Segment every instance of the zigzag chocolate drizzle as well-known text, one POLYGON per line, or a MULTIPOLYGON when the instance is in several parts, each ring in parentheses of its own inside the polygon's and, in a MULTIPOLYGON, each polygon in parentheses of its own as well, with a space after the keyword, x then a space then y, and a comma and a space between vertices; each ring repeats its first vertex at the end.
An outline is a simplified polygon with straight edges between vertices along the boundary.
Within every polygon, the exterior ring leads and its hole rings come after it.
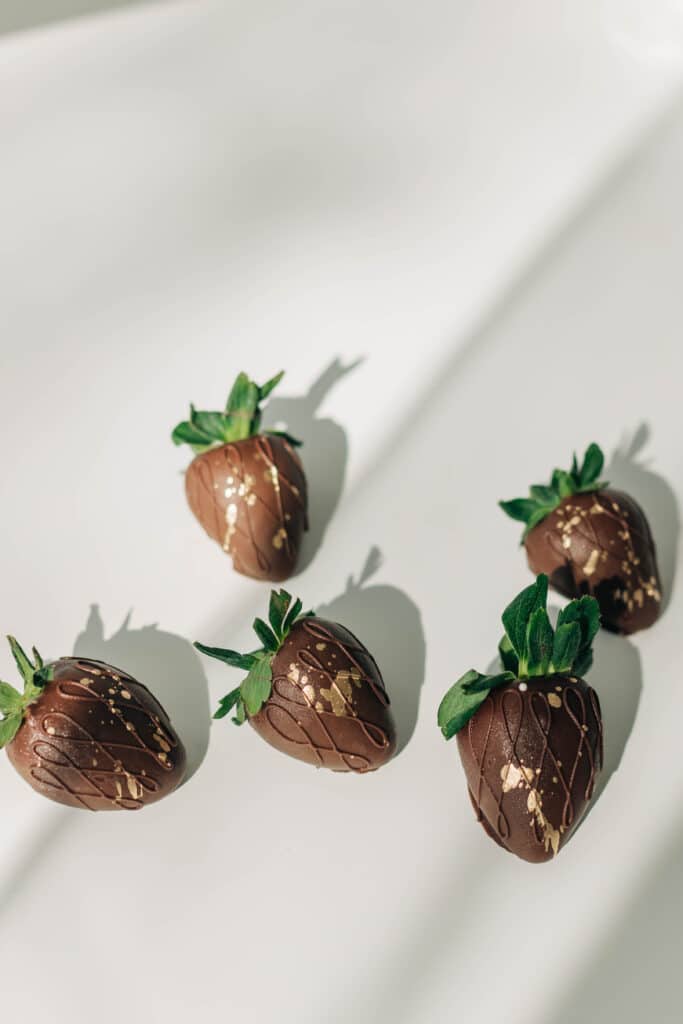
POLYGON ((17 769, 35 788, 59 802, 91 810, 112 809, 138 809, 170 792, 182 778, 185 762, 185 752, 162 707, 145 687, 126 674, 100 662, 65 657, 54 664, 52 680, 46 685, 39 701, 28 707, 24 723, 7 752, 17 769))
POLYGON ((186 491, 190 507, 208 534, 232 557, 235 570, 260 579, 282 579, 289 575, 296 561, 302 533, 308 527, 306 511, 306 481, 297 455, 285 439, 275 436, 258 435, 252 438, 214 448, 196 457, 188 469, 186 476, 186 491))
POLYGON ((574 677, 554 676, 545 679, 533 679, 494 689, 458 736, 458 744, 477 818, 499 844, 527 860, 544 860, 556 854, 576 826, 593 794, 596 777, 602 766, 602 724, 597 696, 586 683, 574 677))
POLYGON ((273 660, 273 684, 270 698, 258 714, 250 718, 251 724, 268 742, 287 753, 313 764, 343 771, 364 772, 374 770, 390 758, 395 746, 395 732, 388 708, 389 702, 379 671, 371 655, 353 635, 342 627, 316 618, 308 618, 298 622, 273 660))

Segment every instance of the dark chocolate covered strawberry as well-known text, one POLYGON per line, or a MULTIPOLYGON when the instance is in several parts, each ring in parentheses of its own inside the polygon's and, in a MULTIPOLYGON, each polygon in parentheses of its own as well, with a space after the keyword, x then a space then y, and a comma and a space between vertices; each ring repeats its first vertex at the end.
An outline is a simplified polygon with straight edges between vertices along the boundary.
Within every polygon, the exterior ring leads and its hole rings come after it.
POLYGON ((292 605, 290 595, 282 590, 270 593, 269 624, 257 618, 253 627, 263 647, 248 654, 194 644, 201 652, 248 673, 242 683, 222 700, 214 718, 222 718, 235 708, 234 723, 240 725, 247 719, 259 735, 278 750, 318 767, 326 767, 335 771, 364 773, 381 767, 394 753, 396 744, 395 729, 383 680, 374 658, 359 640, 343 626, 317 617, 311 612, 301 615, 302 605, 298 598, 292 605))
POLYGON ((591 799, 603 759, 601 711, 596 692, 581 678, 592 664, 591 642, 599 628, 598 602, 587 596, 571 601, 561 612, 554 631, 546 613, 548 579, 540 574, 535 584, 523 591, 503 612, 505 634, 499 648, 504 671, 495 675, 483 675, 471 669, 445 695, 438 710, 438 723, 447 740, 456 735, 473 808, 486 833, 503 848, 529 862, 543 862, 556 855, 574 831, 591 799))
POLYGON ((301 443, 283 431, 261 431, 261 402, 268 397, 284 375, 279 374, 260 387, 241 372, 234 383, 224 412, 200 412, 191 405, 190 418, 176 426, 171 437, 176 444, 188 443, 196 454, 185 475, 186 494, 190 508, 208 535, 217 542, 232 559, 234 569, 244 575, 260 580, 281 581, 293 573, 298 556, 303 533, 307 528, 307 487, 303 467, 294 448, 301 443))
POLYGON ((14 638, 9 638, 12 652, 24 682, 23 694, 5 682, 0 682, 0 742, 18 773, 39 793, 59 803, 87 810, 137 810, 162 798, 177 787, 185 772, 186 752, 162 707, 147 688, 123 671, 98 661, 77 657, 65 657, 46 665, 34 647, 32 662, 14 638))
POLYGON ((599 603, 603 626, 615 632, 628 634, 652 625, 660 614, 662 597, 654 541, 645 514, 631 497, 615 490, 599 479, 604 463, 602 451, 596 444, 590 444, 580 468, 575 455, 570 472, 555 469, 549 484, 531 486, 529 497, 500 502, 501 507, 512 518, 526 524, 522 540, 532 572, 547 574, 553 587, 565 596, 575 597, 585 594, 595 597, 599 603))

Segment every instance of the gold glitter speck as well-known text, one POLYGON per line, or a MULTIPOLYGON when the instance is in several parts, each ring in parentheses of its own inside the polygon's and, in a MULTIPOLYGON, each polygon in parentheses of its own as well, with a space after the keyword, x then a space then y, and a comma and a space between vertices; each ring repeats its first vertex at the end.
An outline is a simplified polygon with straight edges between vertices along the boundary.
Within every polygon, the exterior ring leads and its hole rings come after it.
POLYGON ((553 707, 558 708, 562 706, 562 701, 560 697, 555 693, 550 693, 547 698, 549 703, 553 707))
POLYGON ((274 548, 278 549, 278 550, 282 548, 284 540, 287 538, 287 534, 286 530, 281 526, 272 537, 272 544, 274 548))
POLYGON ((584 575, 591 576, 595 571, 599 559, 600 553, 599 549, 593 549, 590 556, 583 569, 584 575))

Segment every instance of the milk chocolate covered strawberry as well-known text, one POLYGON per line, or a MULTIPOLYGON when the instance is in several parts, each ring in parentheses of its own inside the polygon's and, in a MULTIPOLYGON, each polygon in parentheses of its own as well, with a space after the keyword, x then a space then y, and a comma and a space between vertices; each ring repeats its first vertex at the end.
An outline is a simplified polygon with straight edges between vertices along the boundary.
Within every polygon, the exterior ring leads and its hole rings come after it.
POLYGON ((303 467, 295 449, 300 443, 285 432, 261 430, 261 402, 267 398, 282 378, 282 372, 260 387, 241 372, 232 387, 224 413, 200 411, 191 406, 189 419, 178 424, 171 435, 176 444, 188 443, 196 454, 185 475, 186 494, 190 508, 208 535, 231 556, 234 569, 241 574, 260 580, 282 581, 294 572, 303 533, 307 528, 307 488, 303 467))
POLYGON ((341 625, 317 617, 311 612, 302 615, 302 604, 298 599, 292 604, 288 592, 271 592, 268 624, 257 617, 253 627, 263 647, 247 654, 195 644, 201 652, 247 673, 241 684, 222 699, 214 718, 222 718, 234 709, 233 723, 240 725, 247 720, 259 735, 278 750, 318 767, 326 767, 335 771, 364 773, 381 767, 395 753, 396 739, 388 698, 379 669, 372 655, 352 633, 341 625))
POLYGON ((592 595, 599 603, 603 626, 613 631, 628 634, 652 625, 660 614, 662 595, 654 541, 644 512, 630 496, 615 490, 599 479, 604 463, 603 454, 597 444, 590 444, 580 467, 575 456, 569 473, 556 468, 548 485, 532 485, 529 497, 500 502, 501 507, 512 518, 526 524, 522 539, 531 572, 547 574, 553 587, 566 596, 592 595))
POLYGON ((46 665, 34 647, 32 662, 14 638, 9 638, 12 652, 24 682, 23 693, 0 681, 0 747, 4 746, 15 769, 37 792, 59 803, 86 810, 137 810, 162 798, 178 786, 185 771, 185 750, 165 711, 148 689, 125 672, 99 661, 77 657, 65 657, 46 665))
POLYGON ((540 574, 535 584, 523 591, 502 614, 505 634, 499 648, 504 671, 492 676, 470 670, 447 692, 438 710, 438 723, 446 739, 456 736, 470 796, 477 817, 487 834, 501 847, 529 862, 543 862, 556 855, 574 831, 591 799, 603 759, 601 712, 597 694, 582 678, 592 663, 591 643, 600 625, 597 601, 587 596, 571 602, 561 611, 554 631, 546 611, 548 579, 540 574))

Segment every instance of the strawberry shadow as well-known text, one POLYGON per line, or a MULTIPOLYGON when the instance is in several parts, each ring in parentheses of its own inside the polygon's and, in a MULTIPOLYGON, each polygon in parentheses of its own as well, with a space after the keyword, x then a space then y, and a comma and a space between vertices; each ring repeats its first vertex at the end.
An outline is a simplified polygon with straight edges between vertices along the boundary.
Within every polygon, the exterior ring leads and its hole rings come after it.
POLYGON ((597 694, 600 702, 603 724, 604 759, 602 771, 598 777, 594 796, 584 817, 584 821, 600 799, 614 773, 618 770, 634 725, 642 693, 642 669, 639 651, 631 642, 622 636, 601 629, 593 642, 594 662, 586 678, 597 694))
POLYGON ((264 409, 263 426, 268 429, 284 428, 303 443, 300 453, 308 482, 309 506, 309 529, 303 539, 302 548, 295 575, 299 575, 311 564, 322 543, 325 532, 339 502, 343 488, 348 457, 348 441, 344 429, 335 421, 318 415, 319 409, 329 392, 359 364, 360 360, 344 366, 338 358, 332 361, 315 380, 306 394, 299 397, 272 397, 264 409))
POLYGON ((130 612, 120 628, 110 636, 106 636, 98 604, 93 604, 84 631, 77 636, 74 645, 74 654, 103 661, 125 670, 149 688, 167 712, 185 747, 187 755, 187 770, 181 786, 188 781, 201 765, 208 747, 211 720, 210 716, 208 684, 202 665, 191 643, 180 636, 158 629, 156 624, 130 629, 130 612))
POLYGON ((344 592, 332 600, 315 608, 316 614, 346 626, 368 649, 377 661, 389 695, 397 731, 397 755, 401 753, 412 737, 417 720, 421 687, 424 683, 426 647, 420 612, 412 600, 400 589, 386 584, 366 584, 379 570, 382 563, 381 551, 373 546, 357 579, 349 575, 344 592))
POLYGON ((642 451, 650 441, 651 433, 649 425, 643 421, 631 436, 625 435, 613 454, 604 474, 605 478, 615 488, 629 494, 641 505, 650 524, 655 542, 663 592, 662 613, 666 610, 670 601, 674 582, 681 523, 677 498, 670 484, 650 467, 649 461, 643 458, 642 451))

